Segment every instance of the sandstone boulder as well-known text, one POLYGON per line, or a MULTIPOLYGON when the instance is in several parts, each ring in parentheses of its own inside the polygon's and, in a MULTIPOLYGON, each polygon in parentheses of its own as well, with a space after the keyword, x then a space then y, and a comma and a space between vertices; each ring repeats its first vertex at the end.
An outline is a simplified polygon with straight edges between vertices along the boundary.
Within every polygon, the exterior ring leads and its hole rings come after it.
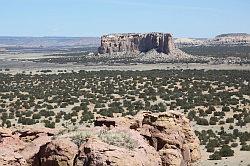
POLYGON ((20 151, 20 153, 24 158, 27 162, 27 164, 31 166, 35 165, 39 165, 40 161, 38 154, 40 150, 40 148, 50 142, 51 142, 51 137, 49 136, 45 133, 40 133, 36 136, 38 137, 31 142, 27 143, 24 149, 20 151))
POLYGON ((201 157, 199 146, 200 144, 199 140, 192 129, 190 125, 189 121, 183 114, 173 111, 168 112, 160 113, 143 112, 139 113, 134 117, 105 118, 97 119, 96 122, 99 126, 103 126, 110 127, 111 123, 118 128, 123 127, 129 128, 139 132, 158 153, 161 157, 162 165, 169 165, 173 166, 184 165, 189 165, 194 162, 200 159, 201 157))
POLYGON ((0 148, 0 165, 3 166, 27 166, 27 163, 23 156, 21 155, 17 152, 16 152, 12 149, 1 147, 0 148))
POLYGON ((33 165, 39 165, 39 161, 38 160, 37 155, 40 150, 40 147, 51 141, 51 136, 53 135, 47 131, 49 130, 45 129, 41 128, 42 129, 36 128, 25 128, 16 130, 12 130, 4 128, 0 128, 0 161, 1 165, 2 163, 6 165, 26 165, 24 166, 33 165))
POLYGON ((57 140, 54 140, 47 144, 41 147, 39 152, 40 166, 73 166, 75 157, 78 152, 78 148, 76 144, 67 139, 61 139, 57 140))
POLYGON ((144 139, 138 132, 129 130, 128 128, 118 129, 118 130, 114 128, 109 131, 109 133, 115 132, 113 133, 124 133, 130 135, 131 139, 136 142, 137 145, 131 149, 121 146, 115 145, 111 145, 103 141, 99 138, 95 137, 88 139, 86 143, 83 144, 80 148, 80 152, 78 156, 76 166, 80 166, 84 165, 89 166, 103 165, 104 166, 110 165, 119 166, 143 166, 141 165, 150 166, 161 166, 161 159, 157 151, 147 143, 144 139))
POLYGON ((13 135, 11 130, 9 129, 4 128, 0 127, 0 164, 10 166, 10 165, 17 166, 23 166, 26 164, 26 160, 23 158, 24 157, 17 152, 25 147, 25 143, 23 141, 19 139, 18 135, 13 135))
POLYGON ((191 127, 188 119, 183 116, 185 115, 173 111, 157 114, 146 114, 142 122, 142 127, 138 129, 139 131, 159 153, 162 159, 164 165, 189 165, 193 162, 198 160, 201 156, 199 148, 200 143, 197 137, 191 127))

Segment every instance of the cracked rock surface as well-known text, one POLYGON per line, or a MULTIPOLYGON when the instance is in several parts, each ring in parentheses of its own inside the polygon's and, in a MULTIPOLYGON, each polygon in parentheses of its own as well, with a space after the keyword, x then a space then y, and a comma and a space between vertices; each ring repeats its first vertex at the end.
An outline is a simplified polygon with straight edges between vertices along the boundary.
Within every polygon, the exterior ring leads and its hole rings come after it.
POLYGON ((1 165, 12 166, 97 166, 95 165, 105 166, 111 165, 120 166, 185 166, 197 161, 200 159, 199 141, 190 126, 189 121, 184 115, 177 112, 170 111, 158 114, 147 112, 142 112, 133 117, 109 118, 100 118, 95 120, 94 126, 90 127, 81 127, 73 129, 66 129, 62 131, 43 128, 25 128, 21 130, 13 129, 0 128, 0 161, 1 165))

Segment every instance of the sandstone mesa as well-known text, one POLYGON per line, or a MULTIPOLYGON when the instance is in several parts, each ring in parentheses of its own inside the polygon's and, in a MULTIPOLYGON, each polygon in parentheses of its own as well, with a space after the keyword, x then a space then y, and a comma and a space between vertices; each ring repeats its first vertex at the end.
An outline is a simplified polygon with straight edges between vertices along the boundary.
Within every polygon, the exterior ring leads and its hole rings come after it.
POLYGON ((128 33, 126 34, 118 34, 106 35, 102 36, 101 41, 101 45, 99 48, 99 53, 103 54, 107 53, 111 54, 115 52, 147 52, 153 49, 154 49, 159 53, 163 53, 167 54, 171 53, 171 51, 175 49, 174 46, 172 35, 168 33, 147 33, 143 34, 139 33, 128 33))
POLYGON ((100 57, 111 58, 115 57, 118 58, 131 58, 135 61, 167 61, 175 59, 184 59, 193 58, 192 56, 187 54, 176 48, 173 39, 172 35, 169 33, 165 33, 154 32, 150 33, 129 33, 115 34, 105 35, 101 37, 101 45, 98 50, 100 57))

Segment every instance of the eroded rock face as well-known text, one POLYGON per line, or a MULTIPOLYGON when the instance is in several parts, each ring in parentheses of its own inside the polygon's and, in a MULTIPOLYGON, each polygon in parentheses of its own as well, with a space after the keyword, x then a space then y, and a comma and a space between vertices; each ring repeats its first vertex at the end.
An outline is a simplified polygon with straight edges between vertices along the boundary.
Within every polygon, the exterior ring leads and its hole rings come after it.
POLYGON ((189 165, 193 162, 198 160, 201 156, 199 148, 199 144, 200 144, 199 140, 192 129, 187 118, 184 117, 184 115, 177 112, 170 111, 170 112, 158 114, 149 114, 145 115, 142 122, 142 126, 139 131, 149 142, 159 153, 162 159, 164 165, 171 165, 175 166, 182 165, 189 165))
POLYGON ((175 49, 172 37, 172 35, 167 33, 147 33, 143 34, 137 33, 128 33, 126 34, 122 34, 106 35, 102 36, 101 41, 101 45, 99 48, 99 52, 100 54, 104 54, 106 53, 111 54, 117 52, 139 52, 137 53, 143 52, 145 53, 153 49, 160 53, 170 54, 172 50, 174 50, 175 49))
POLYGON ((18 166, 22 166, 26 165, 26 161, 23 156, 18 153, 17 151, 24 148, 25 147, 25 143, 19 139, 18 135, 14 135, 10 129, 2 128, 0 126, 0 165, 9 165, 18 166))
POLYGON ((12 165, 17 166, 80 166, 113 165, 154 166, 187 166, 200 159, 199 141, 192 129, 187 118, 181 113, 172 111, 157 114, 148 112, 140 113, 133 117, 107 118, 96 119, 96 126, 89 128, 78 128, 80 129, 58 134, 53 131, 46 131, 45 129, 23 130, 12 131, 4 128, 0 128, 0 162, 8 166, 12 165))
POLYGON ((62 166, 73 166, 75 157, 76 156, 78 152, 78 148, 76 144, 67 139, 60 139, 58 140, 54 140, 47 144, 41 147, 39 153, 40 162, 40 166, 55 166, 53 165, 62 166))
MULTIPOLYGON (((117 127, 125 126, 128 128, 138 131, 148 142, 148 144, 152 146, 161 158, 163 166, 184 166, 189 165, 193 162, 198 161, 201 157, 200 150, 199 148, 200 142, 198 138, 195 134, 190 125, 189 121, 183 114, 173 111, 168 112, 151 114, 150 112, 146 112, 138 114, 133 118, 128 118, 122 117, 115 120, 117 127)), ((114 118, 107 118, 106 120, 102 119, 97 119, 97 120, 104 125, 110 121, 114 121, 114 118)))
POLYGON ((13 166, 35 166, 40 164, 39 160, 37 157, 38 152, 40 151, 40 147, 47 143, 51 141, 51 138, 53 134, 48 132, 49 129, 43 128, 31 128, 19 130, 11 131, 13 130, 2 128, 0 126, 0 165, 13 166))
POLYGON ((147 142, 137 131, 130 130, 129 128, 113 128, 108 132, 120 133, 124 133, 131 136, 131 140, 136 141, 136 145, 133 149, 129 149, 121 146, 116 146, 108 144, 104 142, 100 139, 96 137, 91 138, 79 148, 80 152, 77 158, 76 162, 76 166, 80 166, 84 165, 89 166, 94 166, 99 165, 106 166, 110 165, 121 166, 161 166, 162 161, 157 151, 151 146, 147 142))

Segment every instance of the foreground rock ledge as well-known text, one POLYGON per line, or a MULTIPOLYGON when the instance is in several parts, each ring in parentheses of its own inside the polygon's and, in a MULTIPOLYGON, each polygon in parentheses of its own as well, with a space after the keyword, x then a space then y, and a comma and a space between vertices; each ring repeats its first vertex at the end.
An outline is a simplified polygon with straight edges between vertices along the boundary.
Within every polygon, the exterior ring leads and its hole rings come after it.
POLYGON ((186 166, 200 159, 199 141, 190 126, 188 119, 178 112, 169 112, 158 114, 152 114, 149 112, 143 112, 134 117, 108 118, 100 118, 95 121, 95 126, 88 128, 83 127, 76 130, 69 130, 61 131, 42 129, 32 129, 12 130, 4 128, 0 128, 0 161, 1 165, 22 166, 90 166, 100 165, 104 166, 108 165, 123 166, 186 166))

